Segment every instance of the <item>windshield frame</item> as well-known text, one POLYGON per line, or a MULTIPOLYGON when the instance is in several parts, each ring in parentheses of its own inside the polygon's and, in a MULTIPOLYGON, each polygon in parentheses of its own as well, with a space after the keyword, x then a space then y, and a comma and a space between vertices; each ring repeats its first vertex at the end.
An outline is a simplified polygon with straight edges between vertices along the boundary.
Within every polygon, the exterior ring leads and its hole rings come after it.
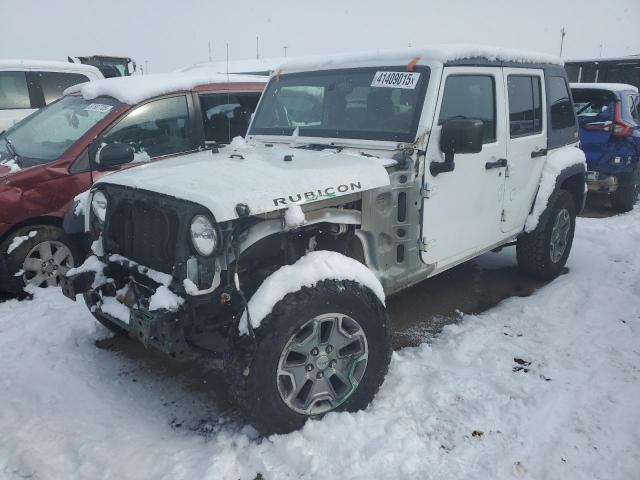
POLYGON ((85 136, 89 134, 97 128, 103 130, 104 126, 110 124, 113 120, 121 115, 122 111, 128 109, 127 105, 112 97, 108 96, 100 96, 90 100, 85 99, 79 94, 72 94, 70 95, 65 95, 48 105, 34 112, 26 118, 15 124, 5 131, 0 133, 0 139, 3 143, 7 141, 11 142, 14 155, 13 159, 20 167, 29 167, 41 165, 46 165, 57 161, 65 157, 69 151, 73 149, 85 136), (20 146, 15 144, 12 134, 22 128, 29 128, 27 124, 37 118, 51 107, 55 107, 58 103, 71 98, 75 99, 79 98, 88 105, 108 101, 111 108, 103 117, 98 120, 81 134, 54 158, 40 158, 26 155, 21 151, 20 146))
POLYGON ((324 129, 297 127, 284 128, 280 127, 256 127, 255 123, 259 112, 269 94, 276 88, 276 84, 283 79, 293 79, 303 77, 332 76, 351 73, 386 71, 402 72, 407 71, 407 65, 378 65, 380 66, 319 70, 314 70, 284 74, 272 76, 264 91, 256 110, 247 134, 248 137, 287 139, 291 138, 297 130, 299 138, 311 139, 315 143, 322 139, 336 140, 340 143, 363 142, 361 141, 380 143, 413 143, 416 138, 425 103, 426 95, 430 83, 432 70, 430 66, 424 65, 415 66, 411 71, 422 74, 417 87, 416 103, 409 130, 404 133, 357 130, 346 130, 324 129))

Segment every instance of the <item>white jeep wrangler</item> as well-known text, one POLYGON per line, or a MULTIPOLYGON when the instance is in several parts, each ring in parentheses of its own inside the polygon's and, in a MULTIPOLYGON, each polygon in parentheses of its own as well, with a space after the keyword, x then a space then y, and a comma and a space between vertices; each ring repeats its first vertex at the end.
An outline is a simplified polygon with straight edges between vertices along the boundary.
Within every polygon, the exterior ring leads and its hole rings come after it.
POLYGON ((585 155, 578 149, 576 120, 563 66, 556 57, 476 47, 438 47, 349 55, 291 63, 276 71, 263 95, 245 141, 237 138, 228 148, 191 154, 105 176, 93 186, 85 211, 86 230, 94 237, 94 256, 68 274, 62 288, 71 299, 81 292, 95 317, 113 331, 126 333, 177 358, 202 353, 224 367, 238 403, 251 422, 264 432, 284 432, 301 427, 307 419, 335 410, 355 411, 367 407, 384 379, 390 358, 390 325, 385 308, 385 297, 490 250, 515 244, 521 270, 538 278, 551 279, 561 273, 571 249, 576 215, 585 201, 585 155))

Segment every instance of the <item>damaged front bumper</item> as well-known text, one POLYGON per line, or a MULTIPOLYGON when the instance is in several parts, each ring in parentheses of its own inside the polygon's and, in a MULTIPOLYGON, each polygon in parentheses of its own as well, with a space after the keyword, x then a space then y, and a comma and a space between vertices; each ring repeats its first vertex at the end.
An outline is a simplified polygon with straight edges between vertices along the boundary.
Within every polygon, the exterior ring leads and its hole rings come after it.
POLYGON ((186 309, 182 305, 175 310, 159 309, 151 311, 148 306, 148 296, 145 291, 148 287, 141 285, 131 278, 125 286, 117 290, 115 284, 110 282, 95 286, 96 272, 88 271, 62 278, 61 283, 62 292, 65 296, 75 301, 77 294, 83 295, 88 307, 97 318, 128 332, 129 336, 139 341, 146 347, 153 347, 175 358, 185 358, 193 356, 194 352, 188 347, 185 337, 185 325, 187 321, 186 309))

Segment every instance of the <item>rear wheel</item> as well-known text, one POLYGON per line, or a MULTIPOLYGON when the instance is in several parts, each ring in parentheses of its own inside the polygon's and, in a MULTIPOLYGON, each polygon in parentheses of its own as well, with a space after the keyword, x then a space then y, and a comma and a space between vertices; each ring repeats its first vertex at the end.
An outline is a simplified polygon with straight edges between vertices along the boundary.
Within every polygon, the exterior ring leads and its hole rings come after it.
POLYGON ((637 202, 640 195, 640 163, 627 178, 621 180, 621 182, 617 190, 611 196, 612 207, 616 210, 623 213, 632 210, 634 206, 637 202))
POLYGON ((233 346, 227 368, 232 393, 247 419, 263 433, 285 433, 299 428, 310 418, 318 418, 330 411, 355 411, 365 408, 374 397, 382 382, 387 371, 391 353, 389 334, 389 321, 383 305, 370 290, 354 282, 325 280, 312 287, 289 294, 274 306, 273 310, 256 331, 256 346, 247 336, 239 337, 233 346))
POLYGON ((60 228, 52 226, 33 226, 19 229, 6 239, 0 247, 0 252, 7 255, 6 260, 7 277, 4 282, 7 286, 7 290, 13 293, 21 294, 26 286, 40 287, 57 286, 61 278, 68 270, 81 262, 84 256, 81 249, 72 238, 65 234, 60 228))
POLYGON ((529 233, 525 233, 518 237, 516 248, 518 265, 524 273, 538 279, 549 280, 558 276, 565 265, 571 249, 575 229, 576 211, 573 199, 570 193, 565 190, 556 190, 549 199, 547 207, 541 216, 535 230, 529 233))

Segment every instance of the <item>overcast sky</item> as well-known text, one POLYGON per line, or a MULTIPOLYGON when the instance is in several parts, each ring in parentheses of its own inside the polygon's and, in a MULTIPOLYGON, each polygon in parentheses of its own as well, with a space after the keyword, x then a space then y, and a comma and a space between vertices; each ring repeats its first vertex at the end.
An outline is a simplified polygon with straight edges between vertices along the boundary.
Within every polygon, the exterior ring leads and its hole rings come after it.
POLYGON ((173 0, 0 0, 1 31, 0 58, 22 58, 60 60, 73 56, 100 53, 130 56, 143 66, 146 60, 152 73, 172 70, 209 59, 207 42, 211 41, 214 60, 225 60, 225 43, 230 43, 230 59, 236 60, 256 57, 256 35, 260 40, 261 57, 280 57, 287 45, 289 56, 423 45, 434 43, 479 43, 559 54, 561 26, 567 28, 563 58, 597 57, 602 43, 604 57, 640 53, 640 0, 481 0, 326 0, 313 2, 305 0, 239 0, 235 1, 173 0))

